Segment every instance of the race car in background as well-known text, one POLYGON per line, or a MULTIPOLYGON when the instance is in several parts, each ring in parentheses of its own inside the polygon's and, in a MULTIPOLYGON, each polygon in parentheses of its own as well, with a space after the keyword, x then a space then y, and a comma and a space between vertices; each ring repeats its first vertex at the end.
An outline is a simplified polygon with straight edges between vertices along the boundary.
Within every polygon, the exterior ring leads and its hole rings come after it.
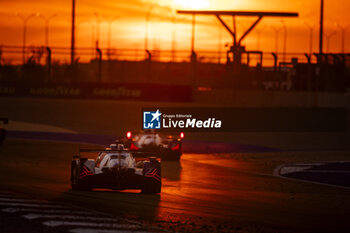
POLYGON ((134 152, 128 150, 122 145, 111 144, 110 147, 104 150, 96 149, 81 149, 78 155, 73 156, 71 164, 71 185, 73 189, 82 190, 90 190, 96 188, 119 190, 130 189, 141 189, 143 193, 150 193, 155 194, 161 192, 161 163, 150 153, 134 152), (81 153, 98 154, 96 159, 89 159, 86 157, 81 157, 81 153))
MULTIPOLYGON (((5 129, 0 126, 0 145, 3 143, 6 137, 6 133, 7 133, 5 129)), ((3 124, 8 124, 8 119, 6 118, 0 118, 0 122, 3 122, 3 124)))
POLYGON ((133 133, 130 131, 128 131, 125 137, 122 137, 116 140, 116 143, 122 144, 131 151, 148 152, 155 152, 160 155, 161 160, 179 160, 182 154, 182 142, 184 138, 184 134, 182 131, 178 136, 161 134, 159 132, 151 131, 142 131, 138 133, 133 133))

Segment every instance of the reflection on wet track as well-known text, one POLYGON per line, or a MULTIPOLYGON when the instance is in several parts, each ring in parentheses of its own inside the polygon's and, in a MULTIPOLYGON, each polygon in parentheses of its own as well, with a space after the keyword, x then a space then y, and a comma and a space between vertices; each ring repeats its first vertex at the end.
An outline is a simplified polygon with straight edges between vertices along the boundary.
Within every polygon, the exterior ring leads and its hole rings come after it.
POLYGON ((219 155, 193 154, 185 154, 180 163, 172 162, 163 162, 163 188, 160 203, 160 215, 169 213, 169 209, 176 211, 181 211, 182 214, 189 214, 197 216, 208 216, 223 219, 229 219, 236 214, 235 208, 245 197, 243 190, 249 187, 245 187, 248 183, 248 178, 236 174, 240 171, 237 169, 243 169, 244 164, 241 162, 229 157, 224 159, 219 155))

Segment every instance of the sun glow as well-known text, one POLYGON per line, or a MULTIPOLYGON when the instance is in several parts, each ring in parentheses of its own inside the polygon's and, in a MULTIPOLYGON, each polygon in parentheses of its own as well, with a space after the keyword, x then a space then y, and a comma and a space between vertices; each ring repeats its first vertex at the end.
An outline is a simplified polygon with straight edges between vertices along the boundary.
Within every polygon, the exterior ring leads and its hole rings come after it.
POLYGON ((196 9, 201 9, 205 8, 209 6, 209 1, 207 0, 174 0, 174 2, 175 4, 185 8, 196 9))

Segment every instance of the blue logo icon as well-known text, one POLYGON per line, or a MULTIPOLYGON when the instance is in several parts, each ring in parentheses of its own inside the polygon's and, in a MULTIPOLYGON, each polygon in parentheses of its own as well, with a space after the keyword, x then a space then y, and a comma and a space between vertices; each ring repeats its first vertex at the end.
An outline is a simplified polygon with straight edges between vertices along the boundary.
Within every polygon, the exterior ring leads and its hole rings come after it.
POLYGON ((148 111, 143 112, 143 129, 160 129, 161 127, 161 114, 163 114, 159 112, 159 108, 157 111, 152 111, 154 112, 148 111))

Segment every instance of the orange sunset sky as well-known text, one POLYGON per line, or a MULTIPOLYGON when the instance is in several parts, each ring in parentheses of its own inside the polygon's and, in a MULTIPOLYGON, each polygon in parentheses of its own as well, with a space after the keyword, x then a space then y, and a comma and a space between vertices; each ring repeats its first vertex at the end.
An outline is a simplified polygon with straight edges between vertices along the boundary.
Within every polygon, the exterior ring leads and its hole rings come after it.
MULTIPOLYGON (((144 49, 144 43, 146 23, 146 15, 150 10, 149 27, 149 49, 157 48, 163 50, 172 50, 172 39, 176 36, 176 50, 189 50, 191 43, 191 16, 181 15, 176 15, 174 10, 181 9, 212 10, 245 10, 268 11, 286 11, 299 13, 299 18, 285 18, 284 22, 287 27, 287 52, 309 52, 309 39, 310 31, 306 23, 313 28, 313 51, 318 52, 318 42, 319 0, 219 0, 162 0, 158 1, 144 0, 76 0, 77 28, 76 47, 93 47, 96 40, 96 21, 99 20, 99 46, 106 49, 108 45, 108 30, 109 20, 112 29, 111 42, 111 48, 144 49)), ((22 45, 22 32, 23 22, 16 14, 24 15, 39 14, 45 17, 56 15, 49 23, 49 46, 55 46, 70 47, 70 40, 71 0, 0 0, 0 45, 22 45)), ((350 16, 349 12, 350 6, 350 0, 339 0, 333 1, 325 0, 325 34, 324 51, 329 52, 341 52, 341 27, 349 39, 350 32, 350 16)), ((282 52, 283 38, 283 22, 277 18, 264 18, 255 30, 242 42, 248 49, 253 50, 259 49, 268 52, 275 51, 277 45, 278 52, 282 52), (276 46, 276 32, 279 32, 278 43, 276 46)), ((210 50, 215 51, 219 49, 225 50, 224 44, 232 42, 231 37, 220 25, 217 19, 212 16, 197 16, 196 37, 196 50, 210 50)), ((27 37, 27 45, 40 46, 45 44, 45 35, 44 30, 45 22, 42 17, 37 16, 28 20, 27 37)), ((238 36, 242 33, 242 29, 247 28, 254 18, 237 17, 238 36)), ((350 52, 350 44, 347 39, 345 46, 345 52, 350 52)), ((224 18, 232 26, 232 18, 224 18)))

